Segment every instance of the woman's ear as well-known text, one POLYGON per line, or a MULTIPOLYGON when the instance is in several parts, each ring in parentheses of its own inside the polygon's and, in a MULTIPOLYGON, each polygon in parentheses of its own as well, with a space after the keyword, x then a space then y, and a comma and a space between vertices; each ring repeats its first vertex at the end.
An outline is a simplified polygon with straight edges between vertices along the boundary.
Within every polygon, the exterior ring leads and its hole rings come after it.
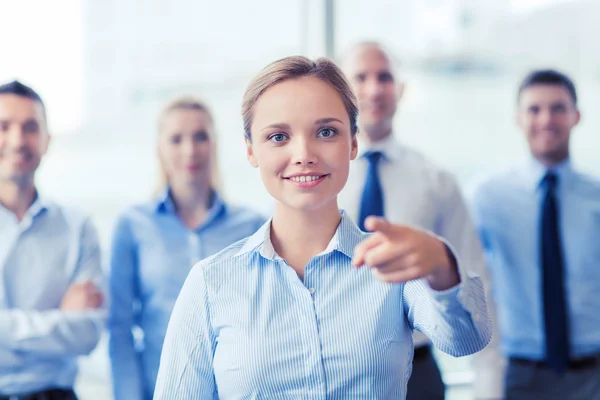
POLYGON ((353 160, 355 159, 358 153, 358 146, 357 133, 352 137, 351 150, 351 154, 350 159, 353 160))
POLYGON ((247 138, 245 138, 247 154, 247 158, 249 162, 252 167, 256 168, 259 166, 254 153, 251 140, 247 138))

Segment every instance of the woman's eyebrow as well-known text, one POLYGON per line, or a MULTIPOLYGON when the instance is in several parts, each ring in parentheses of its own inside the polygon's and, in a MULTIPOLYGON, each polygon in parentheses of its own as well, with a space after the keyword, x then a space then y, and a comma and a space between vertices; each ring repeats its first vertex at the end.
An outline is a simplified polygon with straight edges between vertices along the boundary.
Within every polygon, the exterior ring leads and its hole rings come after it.
POLYGON ((272 129, 272 128, 279 129, 289 129, 289 124, 283 123, 273 123, 275 124, 271 124, 261 129, 261 130, 272 129))
POLYGON ((315 121, 315 125, 324 124, 334 122, 338 122, 342 124, 344 123, 340 120, 336 118, 323 118, 315 121))

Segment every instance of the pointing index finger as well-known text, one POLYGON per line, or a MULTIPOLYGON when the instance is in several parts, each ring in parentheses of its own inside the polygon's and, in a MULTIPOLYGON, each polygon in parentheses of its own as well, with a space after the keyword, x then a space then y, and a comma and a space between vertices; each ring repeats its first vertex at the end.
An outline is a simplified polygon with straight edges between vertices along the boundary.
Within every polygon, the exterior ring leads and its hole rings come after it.
POLYGON ((353 266, 360 267, 365 264, 365 254, 371 249, 385 242, 385 236, 376 232, 361 242, 355 247, 352 262, 353 266))

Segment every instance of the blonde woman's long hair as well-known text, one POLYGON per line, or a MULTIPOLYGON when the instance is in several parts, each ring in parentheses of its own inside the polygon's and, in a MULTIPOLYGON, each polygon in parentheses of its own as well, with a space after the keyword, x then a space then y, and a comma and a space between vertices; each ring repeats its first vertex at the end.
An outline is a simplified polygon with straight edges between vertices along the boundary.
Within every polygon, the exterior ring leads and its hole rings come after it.
MULTIPOLYGON (((180 110, 188 110, 197 111, 205 113, 209 120, 210 128, 208 131, 210 141, 212 145, 212 154, 210 186, 213 190, 221 195, 221 191, 222 187, 218 165, 217 142, 216 137, 214 119, 209 107, 201 100, 195 97, 189 96, 184 96, 173 99, 165 105, 160 114, 158 124, 158 131, 161 135, 163 122, 166 116, 173 111, 180 110)), ((159 159, 159 172, 158 181, 154 193, 156 195, 162 193, 169 184, 167 175, 159 159)))

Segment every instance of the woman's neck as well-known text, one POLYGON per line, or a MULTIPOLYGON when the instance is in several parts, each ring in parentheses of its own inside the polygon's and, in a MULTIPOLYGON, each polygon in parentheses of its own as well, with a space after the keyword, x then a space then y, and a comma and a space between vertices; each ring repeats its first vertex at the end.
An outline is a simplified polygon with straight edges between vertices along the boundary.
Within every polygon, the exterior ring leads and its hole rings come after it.
POLYGON ((275 250, 298 274, 302 278, 305 266, 313 257, 325 250, 331 241, 341 220, 341 216, 336 201, 332 201, 331 203, 317 210, 308 211, 294 210, 280 204, 276 207, 271 228, 271 241, 275 250))
POLYGON ((171 189, 170 194, 178 215, 185 225, 190 229, 196 229, 205 219, 211 205, 212 197, 212 188, 208 185, 171 185, 171 189))
POLYGON ((0 180, 0 203, 6 208, 15 214, 18 221, 21 221, 29 208, 34 201, 36 196, 36 190, 32 182, 21 185, 9 180, 0 180))

